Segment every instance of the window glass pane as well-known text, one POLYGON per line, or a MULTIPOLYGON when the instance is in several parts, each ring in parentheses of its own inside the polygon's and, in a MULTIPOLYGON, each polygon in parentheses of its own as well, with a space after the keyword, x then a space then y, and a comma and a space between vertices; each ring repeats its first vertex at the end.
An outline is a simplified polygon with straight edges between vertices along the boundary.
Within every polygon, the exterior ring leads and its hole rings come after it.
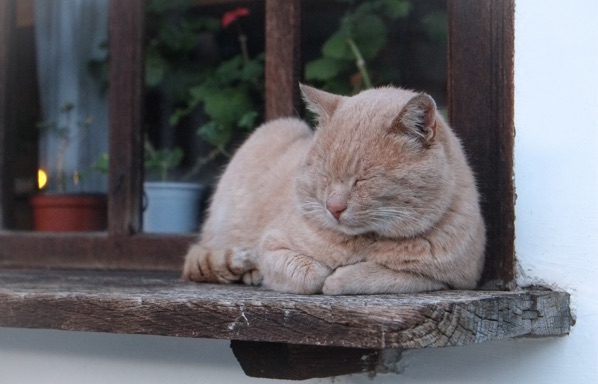
POLYGON ((426 92, 432 95, 440 107, 446 106, 447 50, 447 19, 446 2, 442 0, 388 0, 350 1, 329 0, 325 1, 308 0, 304 3, 303 33, 302 37, 305 66, 305 82, 329 91, 342 94, 352 94, 371 86, 394 85, 426 92))
POLYGON ((236 147, 263 120, 264 98, 264 5, 262 1, 231 2, 227 1, 149 0, 146 8, 145 65, 145 170, 143 227, 146 232, 176 233, 181 232, 196 232, 200 224, 202 209, 200 203, 205 201, 218 174, 236 147), (187 201, 191 206, 178 205, 187 201))
POLYGON ((105 45, 108 31, 108 0, 59 0, 50 2, 20 2, 16 34, 17 43, 16 72, 18 88, 16 104, 17 157, 15 164, 15 229, 33 229, 47 231, 103 230, 106 226, 106 195, 107 183, 105 161, 108 137, 108 103, 104 77, 93 74, 94 62, 106 62, 107 52, 105 45), (71 211, 63 216, 63 208, 77 206, 75 217, 71 211))

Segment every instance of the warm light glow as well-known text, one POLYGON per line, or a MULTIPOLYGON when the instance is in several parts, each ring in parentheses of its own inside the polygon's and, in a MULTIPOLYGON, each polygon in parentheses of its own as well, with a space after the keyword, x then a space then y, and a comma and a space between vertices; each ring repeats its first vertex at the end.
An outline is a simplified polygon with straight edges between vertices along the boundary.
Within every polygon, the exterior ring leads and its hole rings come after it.
POLYGON ((47 183, 47 173, 42 169, 38 169, 38 187, 40 190, 44 188, 47 183))

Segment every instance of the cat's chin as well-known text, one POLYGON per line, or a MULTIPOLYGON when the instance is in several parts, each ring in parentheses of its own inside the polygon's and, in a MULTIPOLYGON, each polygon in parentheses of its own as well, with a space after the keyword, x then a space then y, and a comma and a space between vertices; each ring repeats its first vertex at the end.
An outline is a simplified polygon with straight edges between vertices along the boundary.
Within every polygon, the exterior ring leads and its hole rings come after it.
POLYGON ((344 235, 353 237, 354 236, 359 236, 373 233, 372 230, 373 229, 360 226, 356 226, 354 227, 342 222, 340 223, 336 222, 332 223, 329 221, 327 224, 327 228, 333 231, 344 235))
POLYGON ((391 225, 390 223, 384 227, 358 226, 351 226, 350 223, 336 222, 333 223, 328 220, 328 228, 343 235, 352 237, 359 236, 368 236, 373 235, 384 238, 401 239, 412 238, 423 232, 407 224, 405 225, 391 225))

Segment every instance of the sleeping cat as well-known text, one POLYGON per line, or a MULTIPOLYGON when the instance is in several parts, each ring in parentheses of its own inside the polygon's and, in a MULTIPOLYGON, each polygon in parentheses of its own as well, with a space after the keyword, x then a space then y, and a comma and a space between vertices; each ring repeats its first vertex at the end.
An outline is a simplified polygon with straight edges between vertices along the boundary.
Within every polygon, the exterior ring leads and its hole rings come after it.
POLYGON ((367 90, 351 97, 339 96, 302 85, 302 93, 309 108, 320 117, 315 133, 302 121, 292 118, 274 120, 258 128, 233 157, 217 187, 198 243, 193 245, 186 256, 183 278, 191 281, 228 283, 242 281, 248 284, 260 284, 277 291, 305 294, 361 294, 417 292, 444 289, 469 289, 475 287, 482 271, 485 245, 485 228, 480 212, 475 182, 459 141, 437 111, 433 99, 426 94, 390 87, 367 90))

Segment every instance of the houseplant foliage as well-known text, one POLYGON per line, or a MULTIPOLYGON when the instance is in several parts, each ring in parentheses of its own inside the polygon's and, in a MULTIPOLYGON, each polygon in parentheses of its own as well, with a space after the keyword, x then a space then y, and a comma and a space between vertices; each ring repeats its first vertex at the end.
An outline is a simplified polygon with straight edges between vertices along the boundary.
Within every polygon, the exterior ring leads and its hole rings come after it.
MULTIPOLYGON (((180 181, 193 180, 206 164, 219 157, 226 157, 233 142, 253 129, 262 115, 264 54, 250 55, 246 36, 243 32, 240 19, 251 14, 248 8, 237 8, 223 14, 221 19, 194 15, 190 12, 192 3, 188 1, 179 1, 177 9, 158 0, 154 0, 148 10, 156 34, 148 40, 148 56, 146 60, 146 86, 162 92, 176 107, 170 115, 168 121, 169 129, 177 129, 200 116, 199 123, 195 129, 198 138, 210 148, 197 156, 190 169, 176 177, 180 181), (231 42, 225 40, 224 28, 237 28, 236 41, 231 42), (202 44, 210 46, 209 55, 201 49, 202 44), (177 19, 176 29, 168 20, 177 19)), ((159 182, 144 182, 145 205, 143 230, 150 232, 185 232, 197 230, 199 224, 190 214, 198 218, 201 210, 201 196, 193 197, 192 193, 202 193, 206 189, 196 185, 171 181, 172 171, 185 161, 185 154, 181 148, 156 149, 146 140, 145 151, 145 163, 148 173, 160 174, 159 182), (176 208, 174 203, 188 202, 192 207, 176 208), (167 215, 176 212, 173 220, 166 219, 167 215)))
MULTIPOLYGON (((67 193, 67 184, 72 182, 75 188, 79 188, 88 170, 74 170, 71 174, 67 174, 65 163, 66 154, 72 144, 76 142, 92 128, 93 120, 90 116, 81 121, 74 121, 72 114, 75 109, 75 104, 69 102, 60 108, 60 114, 65 115, 61 122, 45 122, 38 124, 39 128, 48 134, 55 137, 57 141, 57 150, 53 167, 54 172, 50 173, 51 187, 45 192, 32 196, 31 201, 33 216, 34 229, 41 231, 96 231, 105 229, 107 218, 107 200, 105 194, 73 192, 67 193)), ((94 169, 90 164, 89 169, 94 169)))
POLYGON ((65 193, 67 189, 67 178, 71 180, 76 187, 79 182, 79 170, 74 171, 70 178, 67 175, 65 167, 66 155, 70 145, 77 141, 80 136, 84 135, 93 123, 93 119, 88 117, 82 121, 75 122, 72 115, 75 108, 75 103, 68 102, 60 108, 60 113, 64 115, 63 125, 57 122, 42 122, 38 124, 38 128, 55 137, 58 143, 58 148, 55 159, 55 163, 53 168, 54 172, 53 189, 58 193, 65 193))
MULTIPOLYGON (((237 28, 238 53, 227 59, 220 59, 212 66, 207 67, 202 77, 188 89, 184 105, 172 114, 169 121, 171 126, 175 127, 180 124, 183 119, 201 108, 208 118, 206 122, 198 127, 196 133, 203 140, 211 145, 213 149, 206 156, 200 156, 191 172, 193 174, 209 161, 220 155, 228 156, 230 143, 237 137, 253 130, 262 116, 263 97, 264 89, 264 54, 260 53, 251 58, 247 42, 248 36, 242 31, 241 18, 249 16, 250 12, 247 8, 237 8, 223 14, 221 22, 221 28, 237 28)), ((220 27, 213 32, 218 32, 220 27)))
POLYGON ((374 0, 368 1, 338 0, 338 2, 346 4, 346 12, 340 21, 338 29, 326 40, 321 49, 321 57, 306 63, 305 76, 307 81, 331 92, 342 94, 351 94, 371 87, 376 83, 383 83, 387 81, 383 71, 373 71, 370 65, 374 64, 383 49, 387 44, 389 36, 389 24, 403 18, 407 17, 411 9, 411 4, 409 0, 374 0), (372 79, 372 72, 377 76, 372 79))
MULTIPOLYGON (((243 31, 242 20, 250 16, 249 8, 236 8, 215 17, 199 13, 196 2, 192 0, 148 0, 146 8, 145 61, 145 80, 146 102, 146 110, 153 114, 151 118, 146 117, 148 129, 148 139, 145 146, 146 186, 184 181, 212 179, 215 167, 203 167, 209 162, 226 158, 235 142, 244 138, 262 119, 264 99, 263 79, 264 75, 264 53, 251 53, 247 36, 243 31), (199 144, 186 140, 182 142, 171 139, 191 124, 193 125, 199 144), (148 145, 150 140, 158 145, 148 145), (181 148, 174 148, 176 142, 181 148), (206 169, 206 175, 199 174, 206 169), (180 170, 187 167, 186 172, 180 170)), ((90 62, 90 69, 98 78, 107 79, 109 61, 107 57, 103 60, 90 62)), ((148 217, 152 199, 148 198, 144 219, 148 217)), ((151 226, 143 224, 146 230, 151 226)))

